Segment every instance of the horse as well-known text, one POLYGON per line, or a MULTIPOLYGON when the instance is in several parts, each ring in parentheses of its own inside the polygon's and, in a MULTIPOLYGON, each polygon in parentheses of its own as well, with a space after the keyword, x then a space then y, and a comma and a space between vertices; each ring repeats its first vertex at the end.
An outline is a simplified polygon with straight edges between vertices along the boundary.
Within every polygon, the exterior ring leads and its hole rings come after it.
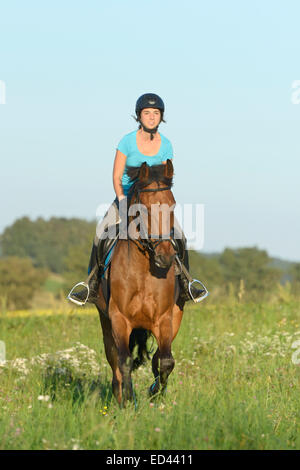
POLYGON ((174 226, 174 208, 176 203, 171 189, 173 182, 173 162, 168 159, 165 164, 148 166, 146 162, 139 167, 128 168, 127 172, 133 183, 128 198, 128 215, 136 203, 147 209, 145 219, 139 219, 140 224, 135 223, 137 219, 129 215, 128 237, 117 241, 111 260, 110 271, 110 294, 108 307, 106 306, 101 284, 99 288, 99 300, 96 304, 99 313, 106 356, 112 371, 112 391, 120 406, 125 406, 127 402, 135 400, 131 377, 132 370, 150 358, 147 349, 147 339, 152 334, 158 345, 152 359, 152 369, 154 381, 149 389, 150 396, 166 392, 167 380, 175 365, 171 349, 171 345, 179 330, 183 314, 184 301, 180 297, 174 269, 176 248, 170 235, 174 226), (156 209, 165 204, 170 213, 169 233, 164 233, 163 216, 158 219, 156 209), (147 222, 150 229, 148 238, 142 238, 138 230, 135 237, 131 236, 132 228, 142 225, 141 220, 147 222), (135 346, 138 346, 138 357, 133 361, 132 353, 135 346), (153 239, 153 227, 158 231, 153 239))

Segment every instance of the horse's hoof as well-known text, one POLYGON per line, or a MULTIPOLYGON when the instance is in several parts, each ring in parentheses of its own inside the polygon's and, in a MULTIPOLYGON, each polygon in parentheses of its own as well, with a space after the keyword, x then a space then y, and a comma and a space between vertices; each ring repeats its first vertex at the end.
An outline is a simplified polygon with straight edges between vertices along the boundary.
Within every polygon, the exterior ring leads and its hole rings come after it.
POLYGON ((137 401, 135 392, 133 389, 133 399, 135 411, 137 411, 137 401))
POLYGON ((156 395, 159 391, 159 380, 155 380, 155 381, 149 388, 149 396, 151 396, 156 395))

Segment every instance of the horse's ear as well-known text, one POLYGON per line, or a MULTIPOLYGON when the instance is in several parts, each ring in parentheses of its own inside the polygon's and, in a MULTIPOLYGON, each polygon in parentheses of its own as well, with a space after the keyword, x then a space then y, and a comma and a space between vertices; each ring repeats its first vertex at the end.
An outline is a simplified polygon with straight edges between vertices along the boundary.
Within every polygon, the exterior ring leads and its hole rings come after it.
POLYGON ((140 168, 139 175, 139 180, 144 182, 148 180, 149 174, 149 167, 145 161, 141 166, 140 168))
POLYGON ((170 159, 167 159, 164 170, 164 176, 168 178, 172 178, 173 176, 174 170, 172 162, 170 159))

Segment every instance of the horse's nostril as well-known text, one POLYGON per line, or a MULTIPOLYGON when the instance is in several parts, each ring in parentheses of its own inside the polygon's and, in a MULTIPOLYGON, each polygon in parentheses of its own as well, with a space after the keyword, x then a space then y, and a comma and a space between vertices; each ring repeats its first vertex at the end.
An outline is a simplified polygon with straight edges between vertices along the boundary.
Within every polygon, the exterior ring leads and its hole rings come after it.
POLYGON ((173 261, 172 257, 167 257, 163 255, 157 255, 155 258, 155 263, 158 267, 165 268, 170 267, 173 261))

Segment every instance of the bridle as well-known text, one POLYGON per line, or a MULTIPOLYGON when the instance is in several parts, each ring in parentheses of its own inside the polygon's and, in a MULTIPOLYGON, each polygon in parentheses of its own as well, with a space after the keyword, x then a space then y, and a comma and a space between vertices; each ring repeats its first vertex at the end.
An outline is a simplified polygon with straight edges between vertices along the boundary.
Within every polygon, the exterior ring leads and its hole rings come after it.
MULTIPOLYGON (((175 243, 173 238, 174 232, 174 228, 172 228, 168 234, 164 234, 158 235, 159 238, 154 241, 151 239, 151 235, 146 238, 142 238, 134 239, 130 237, 128 232, 128 240, 134 242, 140 251, 144 254, 147 252, 151 255, 155 255, 155 250, 159 244, 164 241, 168 241, 172 244, 175 251, 177 251, 177 247, 175 243)), ((131 200, 135 194, 134 204, 136 203, 141 204, 140 193, 143 192, 155 192, 169 190, 171 189, 171 186, 164 186, 166 187, 161 187, 150 189, 136 189, 134 190, 131 200)), ((131 203, 129 207, 132 205, 131 203)))

